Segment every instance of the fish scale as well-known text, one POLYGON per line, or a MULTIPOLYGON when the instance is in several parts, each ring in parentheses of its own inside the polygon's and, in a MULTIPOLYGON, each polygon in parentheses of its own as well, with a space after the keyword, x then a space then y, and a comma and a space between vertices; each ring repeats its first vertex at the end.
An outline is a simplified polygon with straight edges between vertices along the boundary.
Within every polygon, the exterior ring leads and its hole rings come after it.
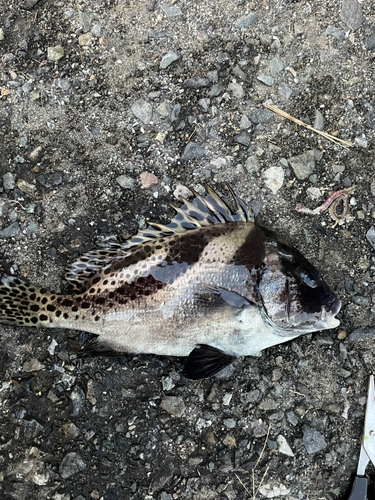
POLYGON ((68 294, 58 294, 26 284, 16 277, 4 276, 0 282, 0 322, 5 324, 54 328, 68 328, 90 332, 99 336, 83 346, 81 355, 110 354, 122 352, 188 356, 184 374, 192 379, 211 376, 238 356, 254 354, 265 348, 310 332, 336 327, 340 323, 335 317, 342 305, 317 271, 302 255, 269 230, 256 225, 246 204, 231 191, 237 206, 235 213, 213 190, 209 189, 205 199, 196 194, 191 202, 184 200, 175 217, 168 225, 153 224, 124 243, 112 243, 107 248, 94 250, 83 255, 67 269, 66 279, 71 288, 68 294))

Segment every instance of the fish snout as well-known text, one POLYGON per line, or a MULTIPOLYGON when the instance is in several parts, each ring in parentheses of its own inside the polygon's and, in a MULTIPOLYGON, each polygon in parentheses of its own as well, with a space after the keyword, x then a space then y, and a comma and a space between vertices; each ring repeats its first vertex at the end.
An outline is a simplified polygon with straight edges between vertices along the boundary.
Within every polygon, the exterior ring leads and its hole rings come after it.
POLYGON ((341 300, 336 297, 335 298, 334 300, 328 309, 327 311, 329 315, 335 316, 337 315, 341 308, 342 303, 341 300))

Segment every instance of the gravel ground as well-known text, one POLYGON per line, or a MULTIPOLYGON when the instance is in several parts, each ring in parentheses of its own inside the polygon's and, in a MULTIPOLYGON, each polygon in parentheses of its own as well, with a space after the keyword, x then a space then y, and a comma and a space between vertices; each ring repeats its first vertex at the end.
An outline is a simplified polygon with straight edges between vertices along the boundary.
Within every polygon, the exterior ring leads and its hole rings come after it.
POLYGON ((341 327, 268 349, 258 357, 241 358, 215 378, 193 383, 180 375, 184 360, 150 355, 78 360, 75 353, 86 336, 73 331, 0 327, 0 497, 6 499, 87 500, 91 499, 228 500, 253 498, 341 499, 356 468, 363 422, 368 376, 374 370, 375 258, 375 184, 374 173, 375 117, 375 1, 336 0, 299 1, 179 0, 165 4, 155 0, 3 0, 0 16, 1 86, 0 111, 0 268, 46 288, 61 290, 65 266, 107 237, 125 238, 151 220, 165 223, 172 215, 176 194, 192 187, 201 193, 206 182, 222 192, 227 181, 256 210, 258 222, 281 233, 322 271, 323 275, 342 300, 341 327), (293 210, 299 201, 314 209, 333 191, 355 185, 349 221, 335 227, 329 215, 307 216, 293 210), (353 143, 348 150, 265 109, 268 102, 311 125, 353 143))

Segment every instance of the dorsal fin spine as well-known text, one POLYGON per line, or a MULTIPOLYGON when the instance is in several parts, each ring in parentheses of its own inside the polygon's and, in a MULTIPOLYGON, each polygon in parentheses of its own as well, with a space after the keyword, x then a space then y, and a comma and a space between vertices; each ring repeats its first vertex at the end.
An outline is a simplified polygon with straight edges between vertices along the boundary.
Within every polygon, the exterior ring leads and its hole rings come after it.
POLYGON ((208 195, 204 198, 197 193, 193 192, 195 199, 191 202, 181 197, 183 204, 180 208, 172 207, 178 212, 168 225, 159 224, 150 222, 147 228, 139 231, 136 235, 123 243, 111 242, 108 247, 88 252, 75 262, 67 270, 66 280, 74 289, 79 290, 76 284, 83 281, 111 263, 112 260, 122 258, 131 253, 135 247, 149 241, 153 241, 158 238, 164 237, 215 224, 241 221, 246 222, 254 220, 246 203, 235 194, 231 186, 227 186, 236 203, 237 212, 233 213, 230 208, 214 190, 206 186, 208 195))

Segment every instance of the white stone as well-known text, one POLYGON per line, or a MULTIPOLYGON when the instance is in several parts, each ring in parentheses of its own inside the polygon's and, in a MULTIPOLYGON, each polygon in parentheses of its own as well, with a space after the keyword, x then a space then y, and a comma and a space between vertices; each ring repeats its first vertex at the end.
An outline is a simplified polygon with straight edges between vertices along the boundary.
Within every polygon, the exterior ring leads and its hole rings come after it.
POLYGON ((285 437, 281 435, 277 436, 276 440, 278 447, 278 451, 283 454, 292 457, 294 457, 294 454, 292 450, 285 437))
POLYGON ((265 171, 263 175, 265 184, 267 188, 271 190, 273 194, 276 194, 282 186, 284 181, 284 170, 280 167, 270 167, 265 171))

